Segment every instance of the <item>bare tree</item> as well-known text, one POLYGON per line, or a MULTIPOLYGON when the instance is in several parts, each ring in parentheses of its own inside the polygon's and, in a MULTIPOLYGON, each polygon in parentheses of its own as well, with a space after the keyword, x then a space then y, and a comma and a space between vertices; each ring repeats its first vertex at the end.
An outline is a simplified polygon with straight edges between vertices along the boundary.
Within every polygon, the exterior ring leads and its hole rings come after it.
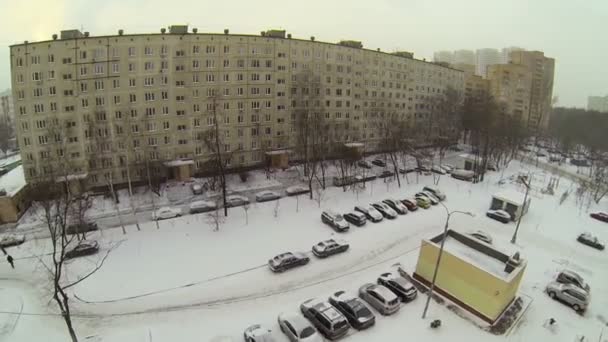
MULTIPOLYGON (((221 206, 223 202, 221 198, 217 198, 215 202, 215 210, 214 210, 210 212, 206 215, 208 223, 213 227, 213 231, 219 231, 221 226, 225 221, 225 216, 220 215, 221 206)), ((247 220, 248 222, 248 217, 247 220)))

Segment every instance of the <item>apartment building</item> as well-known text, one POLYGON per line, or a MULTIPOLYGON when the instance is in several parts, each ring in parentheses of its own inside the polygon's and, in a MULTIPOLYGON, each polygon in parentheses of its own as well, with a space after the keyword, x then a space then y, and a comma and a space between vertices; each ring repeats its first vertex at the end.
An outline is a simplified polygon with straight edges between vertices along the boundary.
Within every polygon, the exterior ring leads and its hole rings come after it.
POLYGON ((448 87, 464 92, 463 71, 415 59, 407 52, 388 53, 363 48, 361 42, 345 41, 335 44, 293 38, 284 31, 267 31, 259 35, 247 35, 199 33, 184 26, 172 26, 167 32, 129 35, 119 31, 118 35, 94 37, 76 30, 64 31, 52 40, 11 45, 11 72, 16 115, 16 124, 26 180, 30 182, 49 176, 58 159, 73 177, 86 178, 92 186, 146 179, 146 165, 152 164, 169 177, 187 178, 202 171, 211 153, 203 141, 203 135, 218 124, 221 138, 221 148, 229 157, 229 168, 261 165, 267 151, 284 150, 296 151, 296 108, 301 105, 312 106, 322 112, 336 142, 362 142, 368 151, 374 149, 381 136, 371 121, 389 113, 396 113, 412 127, 429 116, 428 98, 446 93, 448 87), (311 98, 314 93, 314 105, 302 100, 311 98))
POLYGON ((543 52, 539 51, 520 51, 511 51, 511 63, 521 65, 528 69, 532 76, 532 83, 530 95, 529 113, 527 126, 533 133, 539 130, 544 130, 548 128, 552 104, 555 61, 553 58, 545 57, 543 52))
POLYGON ((607 112, 608 114, 608 95, 604 96, 590 96, 588 97, 587 110, 592 110, 602 112, 607 112))
POLYGON ((515 64, 496 64, 488 66, 487 71, 487 81, 489 85, 489 92, 503 107, 506 114, 519 119, 525 128, 529 121, 529 108, 531 96, 532 82, 532 74, 526 66, 515 64))
POLYGON ((480 49, 476 50, 476 63, 475 61, 476 69, 476 74, 485 78, 487 77, 487 66, 495 64, 501 64, 502 60, 500 52, 496 49, 490 48, 480 49))
POLYGON ((14 112, 11 89, 4 92, 0 93, 0 121, 7 124, 12 127, 14 118, 14 112))

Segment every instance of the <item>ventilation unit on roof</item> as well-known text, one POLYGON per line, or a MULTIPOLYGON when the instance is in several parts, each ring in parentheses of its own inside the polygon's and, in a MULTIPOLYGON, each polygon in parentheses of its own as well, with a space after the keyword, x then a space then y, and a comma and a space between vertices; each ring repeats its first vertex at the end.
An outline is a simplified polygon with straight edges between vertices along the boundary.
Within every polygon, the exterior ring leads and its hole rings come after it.
POLYGON ((186 34, 188 31, 188 25, 171 25, 169 28, 169 33, 174 34, 186 34))

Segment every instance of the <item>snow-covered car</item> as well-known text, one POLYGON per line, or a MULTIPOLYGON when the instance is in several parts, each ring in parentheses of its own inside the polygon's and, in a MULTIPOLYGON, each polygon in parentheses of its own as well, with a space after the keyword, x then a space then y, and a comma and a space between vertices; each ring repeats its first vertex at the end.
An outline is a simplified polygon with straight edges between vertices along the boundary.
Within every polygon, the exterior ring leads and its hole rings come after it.
POLYGON ((365 160, 360 160, 357 164, 358 166, 363 168, 370 169, 372 168, 372 164, 369 162, 365 160))
POLYGON ((226 207, 230 208, 231 207, 236 207, 245 205, 250 203, 249 199, 247 197, 240 195, 231 195, 226 197, 226 207))
POLYGON ((383 215, 371 205, 367 205, 369 206, 356 206, 355 205, 354 210, 361 213, 365 215, 367 219, 373 222, 379 222, 383 220, 383 215))
POLYGON ((321 336, 308 320, 298 314, 292 313, 280 313, 277 319, 280 329, 288 338, 290 342, 323 342, 323 338, 321 336))
POLYGON ((456 168, 453 165, 449 164, 442 164, 439 166, 447 172, 445 173, 450 173, 456 168))
POLYGON ((195 201, 191 202, 189 209, 190 214, 202 213, 212 211, 216 209, 217 207, 216 203, 212 201, 208 201, 203 200, 199 201, 195 201))
POLYGON ((25 242, 25 235, 21 234, 8 234, 1 237, 0 241, 0 245, 3 249, 4 248, 15 246, 22 244, 25 242))
POLYGON ((595 213, 591 213, 590 216, 591 217, 597 220, 599 220, 608 223, 608 214, 604 212, 597 212, 595 213))
POLYGON ((371 162, 374 165, 381 167, 385 167, 386 165, 385 161, 381 159, 377 159, 379 158, 375 159, 371 162))
POLYGON ((404 199, 400 202, 407 207, 408 211, 414 211, 418 210, 418 207, 415 200, 409 199, 404 199))
POLYGON ((338 232, 344 232, 348 231, 350 227, 349 223, 345 220, 341 214, 335 212, 330 210, 327 210, 322 212, 321 216, 322 222, 328 225, 338 232))
POLYGON ((417 295, 417 290, 409 280, 398 274, 391 272, 387 272, 382 274, 381 274, 377 280, 378 284, 384 286, 390 290, 396 295, 404 302, 408 302, 414 300, 417 295))
POLYGON ((262 191, 256 194, 256 201, 259 202, 263 202, 275 200, 280 198, 281 197, 278 193, 271 191, 262 191))
POLYGON ((359 298, 351 295, 343 291, 338 291, 329 296, 329 303, 341 312, 346 318, 352 327, 358 330, 362 330, 371 327, 375 324, 375 316, 363 301, 359 298))
POLYGON ((163 207, 159 209, 153 214, 155 220, 161 220, 179 217, 183 214, 180 208, 168 207, 163 207))
POLYGON ((382 201, 390 207, 396 212, 400 215, 404 215, 408 213, 408 210, 406 206, 398 200, 389 198, 382 201))
POLYGON ((587 292, 590 292, 590 288, 589 284, 585 282, 584 278, 577 273, 573 271, 569 270, 563 270, 557 275, 556 280, 558 283, 571 284, 587 292))
POLYGON ((432 205, 429 199, 425 196, 418 196, 420 197, 415 197, 416 203, 418 206, 424 209, 429 209, 431 206, 432 205))
POLYGON ((436 173, 441 175, 445 175, 446 173, 446 172, 443 168, 438 165, 435 165, 431 166, 431 172, 436 173))
POLYGON ((309 193, 310 191, 311 190, 307 187, 302 185, 294 185, 296 186, 291 186, 286 189, 286 192, 287 196, 294 196, 302 194, 309 193))
POLYGON ((345 214, 343 216, 346 221, 358 227, 363 226, 366 224, 367 220, 366 216, 364 214, 357 211, 353 211, 345 214))
POLYGON ((489 210, 486 212, 486 216, 493 219, 501 222, 505 224, 510 222, 511 220, 511 215, 507 212, 503 210, 489 210))
POLYGON ((268 260, 268 265, 271 270, 278 273, 283 272, 289 269, 304 265, 308 263, 310 259, 305 253, 293 252, 287 252, 278 255, 268 260))
POLYGON ((320 242, 316 244, 312 247, 312 251, 314 255, 318 257, 323 258, 336 254, 345 252, 349 249, 349 245, 346 241, 338 239, 329 239, 320 242))
POLYGON ((385 170, 376 176, 379 178, 386 178, 391 177, 395 174, 391 171, 389 170, 385 170))
POLYGON ((468 181, 472 181, 475 175, 474 171, 461 169, 453 169, 451 173, 451 177, 460 180, 468 181))
POLYGON ((369 304, 380 313, 383 315, 390 315, 396 313, 400 308, 400 300, 394 293, 384 286, 369 283, 359 287, 359 297, 369 304))
POLYGON ((248 327, 244 332, 244 338, 245 342, 275 342, 275 340, 272 336, 272 331, 270 329, 258 324, 248 327))
POLYGON ((399 215, 393 209, 386 204, 382 202, 377 202, 379 203, 372 203, 371 205, 385 217, 390 219, 394 219, 399 215))
POLYGON ((414 194, 416 198, 422 197, 428 199, 429 202, 433 205, 435 205, 439 203, 439 200, 433 195, 428 192, 424 191, 414 194))
POLYGON ((575 311, 579 312, 583 312, 586 310, 590 300, 590 296, 588 292, 576 286, 571 284, 561 283, 555 281, 548 284, 546 288, 547 295, 553 299, 558 300, 572 307, 575 311))
POLYGON ((93 240, 83 240, 77 245, 73 248, 65 252, 65 259, 71 259, 77 257, 91 255, 97 253, 99 249, 98 242, 93 240))
POLYGON ((200 184, 196 183, 192 183, 190 186, 193 194, 195 195, 199 195, 203 193, 203 186, 200 184))
POLYGON ((577 237, 577 241, 581 243, 596 249, 600 250, 604 250, 605 248, 605 244, 599 241, 597 237, 589 233, 582 233, 577 237))
POLYGON ((66 234, 82 234, 84 233, 98 230, 98 226, 96 223, 92 222, 82 222, 80 223, 70 224, 70 225, 66 227, 66 234))
POLYGON ((441 201, 443 201, 446 199, 446 195, 438 188, 434 186, 425 186, 423 189, 424 192, 428 192, 435 196, 435 197, 441 201))
POLYGON ((335 308, 327 302, 319 299, 314 298, 303 302, 300 306, 300 310, 305 317, 310 320, 319 332, 330 340, 334 340, 346 335, 350 327, 346 318, 335 308))
POLYGON ((492 244, 493 240, 491 236, 485 232, 480 230, 476 230, 478 231, 472 231, 467 234, 475 238, 488 244, 492 244))

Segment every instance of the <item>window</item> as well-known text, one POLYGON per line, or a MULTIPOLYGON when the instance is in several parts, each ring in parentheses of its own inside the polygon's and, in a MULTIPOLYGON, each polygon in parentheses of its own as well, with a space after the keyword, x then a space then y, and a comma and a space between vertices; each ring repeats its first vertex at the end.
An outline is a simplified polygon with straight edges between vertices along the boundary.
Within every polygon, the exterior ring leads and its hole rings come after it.
POLYGON ((153 86, 154 84, 154 78, 152 77, 147 77, 145 78, 144 79, 144 86, 153 86))
POLYGON ((260 75, 256 73, 252 73, 254 74, 251 74, 251 80, 254 81, 259 81, 260 79, 260 75))
POLYGON ((147 130, 150 131, 156 131, 157 127, 155 122, 148 122, 147 125, 147 130))
POLYGON ((154 63, 150 61, 148 61, 144 63, 144 70, 149 71, 149 70, 153 70, 154 68, 154 63))
POLYGON ((135 87, 136 85, 136 79, 129 79, 129 87, 135 87))
POLYGON ((96 80, 94 83, 95 87, 95 90, 104 90, 104 84, 103 80, 96 80))
POLYGON ((113 88, 115 89, 120 88, 120 80, 118 79, 113 79, 113 88))
POLYGON ((132 130, 132 133, 139 133, 139 128, 137 124, 135 124, 131 126, 132 130))
POLYGON ((214 68, 215 66, 215 60, 206 60, 206 68, 214 68))
POLYGON ((144 95, 145 101, 154 101, 155 99, 155 93, 150 92, 146 92, 144 95))
POLYGON ((164 121, 163 124, 163 129, 168 130, 170 128, 170 124, 169 121, 164 121))
POLYGON ((153 49, 151 47, 147 46, 145 46, 144 49, 144 54, 149 56, 153 54, 153 49))
POLYGON ((80 84, 81 92, 86 93, 88 90, 88 84, 85 82, 81 82, 80 84))
POLYGON ((95 64, 94 68, 95 74, 103 74, 104 72, 104 65, 102 64, 95 64))
POLYGON ((128 54, 130 57, 135 56, 135 47, 129 47, 128 50, 128 54))
POLYGON ((168 50, 166 45, 162 45, 161 48, 161 55, 166 55, 168 50))
POLYGON ((34 81, 38 81, 42 80, 42 77, 41 72, 33 72, 32 75, 32 80, 34 81))
POLYGON ((192 67, 195 69, 199 69, 200 65, 200 64, 199 60, 193 60, 192 63, 192 67))

